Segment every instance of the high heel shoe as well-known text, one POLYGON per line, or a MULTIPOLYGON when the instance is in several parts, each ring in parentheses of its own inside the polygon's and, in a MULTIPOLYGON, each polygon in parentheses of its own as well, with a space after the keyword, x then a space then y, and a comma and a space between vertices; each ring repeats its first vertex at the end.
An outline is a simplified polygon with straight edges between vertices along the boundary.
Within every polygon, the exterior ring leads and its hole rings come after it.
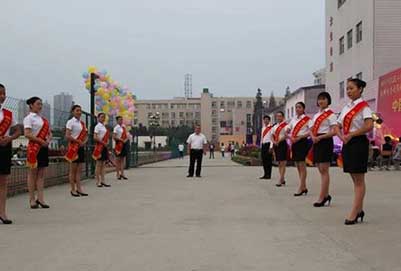
POLYGON ((360 212, 359 212, 354 220, 350 220, 346 219, 345 220, 344 224, 347 225, 354 225, 358 223, 359 217, 361 221, 361 223, 362 223, 364 219, 365 213, 363 210, 360 212))
POLYGON ((104 187, 111 187, 111 185, 107 184, 102 182, 101 185, 104 187))
POLYGON ((74 197, 80 197, 79 193, 76 193, 76 194, 71 191, 70 192, 71 196, 74 197))
POLYGON ((306 189, 302 190, 300 193, 296 193, 295 192, 294 197, 298 197, 304 195, 306 196, 308 192, 308 189, 306 189))
POLYGON ((39 207, 39 205, 36 201, 33 205, 31 202, 30 207, 32 209, 38 209, 39 207))
POLYGON ((276 183, 276 187, 281 187, 286 185, 286 182, 284 181, 282 182, 281 182, 277 184, 276 183))
POLYGON ((325 206, 326 202, 328 202, 328 206, 330 206, 332 198, 329 194, 327 197, 326 196, 322 202, 316 202, 312 205, 315 207, 321 207, 325 206))
POLYGON ((125 180, 129 180, 128 179, 126 176, 122 175, 120 177, 125 180))
POLYGON ((78 195, 81 196, 88 196, 88 194, 86 193, 82 193, 84 192, 77 191, 78 195))
POLYGON ((0 221, 4 224, 12 224, 13 222, 11 220, 0 217, 0 221))
POLYGON ((50 206, 44 203, 42 203, 38 200, 36 200, 36 202, 41 208, 46 209, 50 208, 50 206))

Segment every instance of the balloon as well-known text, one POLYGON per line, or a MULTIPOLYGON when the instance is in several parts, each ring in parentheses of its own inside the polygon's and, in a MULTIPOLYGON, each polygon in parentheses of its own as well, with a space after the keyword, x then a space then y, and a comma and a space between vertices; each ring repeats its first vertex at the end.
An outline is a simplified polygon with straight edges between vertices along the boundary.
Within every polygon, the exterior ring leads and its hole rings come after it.
POLYGON ((96 67, 92 66, 91 65, 88 69, 89 74, 90 73, 92 73, 96 72, 96 67))
POLYGON ((82 75, 82 76, 84 79, 88 79, 89 77, 89 73, 88 72, 84 72, 82 75))

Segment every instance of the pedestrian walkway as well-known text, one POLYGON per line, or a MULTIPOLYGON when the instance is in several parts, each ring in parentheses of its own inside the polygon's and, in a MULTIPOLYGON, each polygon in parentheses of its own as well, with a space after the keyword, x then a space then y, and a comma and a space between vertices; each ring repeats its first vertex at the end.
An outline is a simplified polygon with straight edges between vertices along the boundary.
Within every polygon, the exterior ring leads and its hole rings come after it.
MULTIPOLYGON (((94 181, 85 182, 85 187, 90 196, 86 198, 71 198, 67 184, 46 189, 47 202, 52 206, 49 210, 28 210, 27 195, 20 195, 8 201, 9 216, 16 222, 12 226, 0 225, 0 270, 9 271, 69 271, 74 270, 159 271, 199 271, 292 270, 357 271, 378 270, 401 271, 401 181, 398 172, 373 172, 368 174, 368 193, 366 203, 366 224, 344 227, 343 220, 351 204, 353 189, 350 179, 337 169, 332 170, 332 185, 333 205, 328 208, 313 208, 312 204, 316 199, 319 188, 318 174, 315 169, 309 168, 309 193, 307 197, 295 198, 291 195, 296 189, 296 173, 294 168, 288 169, 287 186, 283 188, 275 188, 274 181, 259 181, 261 170, 257 168, 240 166, 227 159, 206 160, 202 178, 186 179, 187 160, 172 160, 146 166, 128 171, 129 181, 116 181, 113 173, 107 176, 112 185, 111 189, 95 187, 94 181)), ((278 176, 275 168, 273 178, 278 176)))

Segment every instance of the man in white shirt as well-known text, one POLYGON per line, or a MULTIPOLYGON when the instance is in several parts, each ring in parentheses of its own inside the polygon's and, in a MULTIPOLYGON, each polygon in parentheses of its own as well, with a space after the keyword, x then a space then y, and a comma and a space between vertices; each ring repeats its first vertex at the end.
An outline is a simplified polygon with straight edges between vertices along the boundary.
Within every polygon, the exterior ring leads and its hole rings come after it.
POLYGON ((179 156, 180 154, 180 159, 184 159, 184 148, 185 150, 184 144, 180 143, 178 146, 179 156))
POLYGON ((272 136, 272 127, 274 127, 270 124, 271 118, 267 115, 263 117, 263 128, 261 134, 261 155, 264 172, 264 176, 260 177, 261 180, 266 179, 271 179, 272 165, 272 153, 273 149, 272 136))
POLYGON ((196 172, 196 177, 201 177, 201 170, 203 154, 204 156, 206 153, 205 146, 206 148, 207 141, 206 137, 201 132, 201 128, 198 124, 195 128, 195 133, 191 134, 188 138, 187 140, 188 148, 188 152, 190 156, 190 163, 187 177, 193 177, 194 175, 195 162, 197 163, 196 172))

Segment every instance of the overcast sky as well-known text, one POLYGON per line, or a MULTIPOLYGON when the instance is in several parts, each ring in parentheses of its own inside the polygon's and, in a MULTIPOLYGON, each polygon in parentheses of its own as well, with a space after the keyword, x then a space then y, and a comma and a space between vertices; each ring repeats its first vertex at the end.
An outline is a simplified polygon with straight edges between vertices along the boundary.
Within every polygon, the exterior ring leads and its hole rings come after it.
POLYGON ((54 94, 63 91, 72 93, 77 102, 87 105, 88 97, 83 85, 82 73, 90 64, 109 71, 113 79, 132 88, 139 99, 166 98, 183 95, 184 73, 193 74, 193 94, 198 97, 203 87, 207 87, 217 96, 254 96, 257 88, 262 88, 266 96, 273 90, 282 95, 287 84, 293 89, 313 82, 312 72, 324 66, 324 0, 297 1, 293 0, 154 0, 71 0, 67 1, 45 0, 2 0, 0 20, 0 81, 7 86, 9 95, 19 98, 37 94, 51 101, 54 94))

